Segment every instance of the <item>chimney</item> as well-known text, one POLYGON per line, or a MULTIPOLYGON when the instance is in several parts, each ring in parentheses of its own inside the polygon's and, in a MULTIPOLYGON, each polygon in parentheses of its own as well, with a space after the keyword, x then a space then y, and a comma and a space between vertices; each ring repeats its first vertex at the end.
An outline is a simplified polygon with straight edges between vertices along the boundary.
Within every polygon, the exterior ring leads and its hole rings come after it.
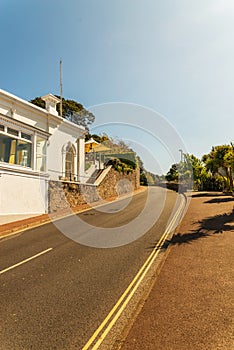
POLYGON ((59 104, 60 100, 61 99, 59 99, 53 95, 52 94, 48 94, 46 95, 41 97, 43 101, 45 101, 46 106, 45 107, 47 111, 51 114, 58 116, 58 111, 57 113, 56 106, 58 102, 59 104))

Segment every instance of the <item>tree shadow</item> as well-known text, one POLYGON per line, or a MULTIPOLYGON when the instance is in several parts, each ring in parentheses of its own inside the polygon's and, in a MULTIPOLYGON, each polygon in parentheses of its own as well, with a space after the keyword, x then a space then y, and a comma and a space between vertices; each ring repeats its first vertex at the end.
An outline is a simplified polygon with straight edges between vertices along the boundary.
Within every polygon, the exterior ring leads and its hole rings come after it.
POLYGON ((234 232, 234 210, 231 212, 213 216, 214 217, 209 217, 202 220, 194 223, 195 224, 199 224, 198 228, 188 233, 183 234, 179 233, 175 234, 169 242, 169 244, 175 245, 176 244, 189 243, 191 242, 199 239, 208 237, 214 234, 221 234, 226 231, 234 232))
POLYGON ((203 202, 207 204, 218 203, 222 203, 234 201, 234 198, 232 197, 226 197, 222 198, 217 198, 211 199, 207 201, 203 202))
MULTIPOLYGON (((206 218, 200 221, 194 222, 193 225, 199 224, 198 228, 194 229, 187 233, 178 233, 174 235, 171 239, 165 241, 163 245, 159 250, 165 250, 168 246, 173 245, 189 244, 197 240, 209 237, 215 234, 221 234, 226 231, 234 232, 234 210, 231 212, 218 215, 211 217, 206 218)), ((148 249, 154 249, 156 244, 152 244, 152 246, 148 249)))
POLYGON ((226 231, 234 231, 234 210, 231 211, 233 212, 217 215, 213 217, 207 218, 201 221, 199 221, 200 226, 200 230, 205 230, 211 233, 212 234, 222 233, 226 231))
POLYGON ((206 197, 222 197, 227 195, 222 192, 210 192, 198 193, 200 192, 191 194, 192 199, 193 198, 206 197))
POLYGON ((179 245, 185 243, 190 243, 196 240, 209 236, 209 234, 205 232, 199 231, 194 231, 187 233, 183 234, 179 233, 175 235, 168 241, 168 245, 173 245, 177 244, 179 245))
MULTIPOLYGON (((204 232, 198 231, 194 231, 184 234, 178 233, 174 235, 173 235, 171 239, 167 239, 160 248, 161 251, 165 250, 171 245, 180 245, 186 243, 188 244, 191 243, 196 240, 209 236, 209 234, 204 232)), ((147 248, 149 249, 154 249, 158 242, 156 242, 147 248)))

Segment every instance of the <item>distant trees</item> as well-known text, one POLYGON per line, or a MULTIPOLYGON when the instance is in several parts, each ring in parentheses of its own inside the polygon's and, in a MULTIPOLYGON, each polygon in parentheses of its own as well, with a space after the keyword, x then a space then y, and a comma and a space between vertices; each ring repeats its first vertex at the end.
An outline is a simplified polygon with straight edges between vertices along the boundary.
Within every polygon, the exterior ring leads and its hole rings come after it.
POLYGON ((165 177, 167 181, 171 182, 172 181, 180 183, 182 185, 186 186, 187 188, 191 188, 193 184, 194 178, 195 168, 198 164, 199 161, 195 156, 187 154, 184 154, 184 159, 180 163, 174 164, 171 167, 165 177))
POLYGON ((203 156, 201 160, 194 156, 195 155, 184 154, 184 159, 179 163, 172 165, 165 177, 168 182, 179 182, 183 184, 187 184, 193 180, 193 188, 200 190, 220 190, 224 189, 229 192, 233 191, 234 158, 234 146, 232 143, 229 145, 222 145, 213 147, 210 153, 203 156))
MULTIPOLYGON (((65 99, 63 97, 62 102, 62 116, 66 119, 78 125, 84 126, 87 130, 89 129, 89 125, 90 125, 94 122, 95 118, 95 117, 92 113, 85 109, 83 105, 73 100, 65 99)), ((37 97, 30 101, 30 102, 42 108, 45 108, 45 102, 40 98, 42 97, 37 97)), ((57 106, 57 110, 59 113, 59 103, 57 106)), ((55 96, 59 98, 60 97, 55 95, 55 96)))

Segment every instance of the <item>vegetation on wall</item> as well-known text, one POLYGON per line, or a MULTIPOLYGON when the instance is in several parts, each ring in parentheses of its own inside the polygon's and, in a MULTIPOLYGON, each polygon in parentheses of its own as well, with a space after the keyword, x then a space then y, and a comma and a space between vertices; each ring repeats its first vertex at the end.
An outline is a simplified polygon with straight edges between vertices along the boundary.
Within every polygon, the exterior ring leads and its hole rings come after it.
POLYGON ((122 140, 120 139, 115 139, 111 137, 104 133, 100 135, 92 134, 86 134, 86 141, 92 138, 97 142, 101 143, 110 150, 105 154, 106 164, 111 165, 116 171, 128 174, 134 171, 138 166, 140 169, 140 184, 143 185, 147 184, 147 180, 145 180, 144 173, 145 171, 142 160, 140 158, 133 149, 122 140))
POLYGON ((136 168, 136 163, 129 161, 125 159, 120 159, 114 158, 109 160, 108 159, 107 165, 112 165, 113 169, 121 173, 128 174, 133 172, 136 168))

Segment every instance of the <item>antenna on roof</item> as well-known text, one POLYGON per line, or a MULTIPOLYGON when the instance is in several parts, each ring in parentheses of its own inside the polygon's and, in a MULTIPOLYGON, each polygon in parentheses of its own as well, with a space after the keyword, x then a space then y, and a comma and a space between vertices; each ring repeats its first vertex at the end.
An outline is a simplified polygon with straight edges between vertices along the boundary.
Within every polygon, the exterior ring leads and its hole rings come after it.
POLYGON ((60 59, 60 115, 62 118, 62 92, 63 94, 62 87, 62 59, 60 59))

